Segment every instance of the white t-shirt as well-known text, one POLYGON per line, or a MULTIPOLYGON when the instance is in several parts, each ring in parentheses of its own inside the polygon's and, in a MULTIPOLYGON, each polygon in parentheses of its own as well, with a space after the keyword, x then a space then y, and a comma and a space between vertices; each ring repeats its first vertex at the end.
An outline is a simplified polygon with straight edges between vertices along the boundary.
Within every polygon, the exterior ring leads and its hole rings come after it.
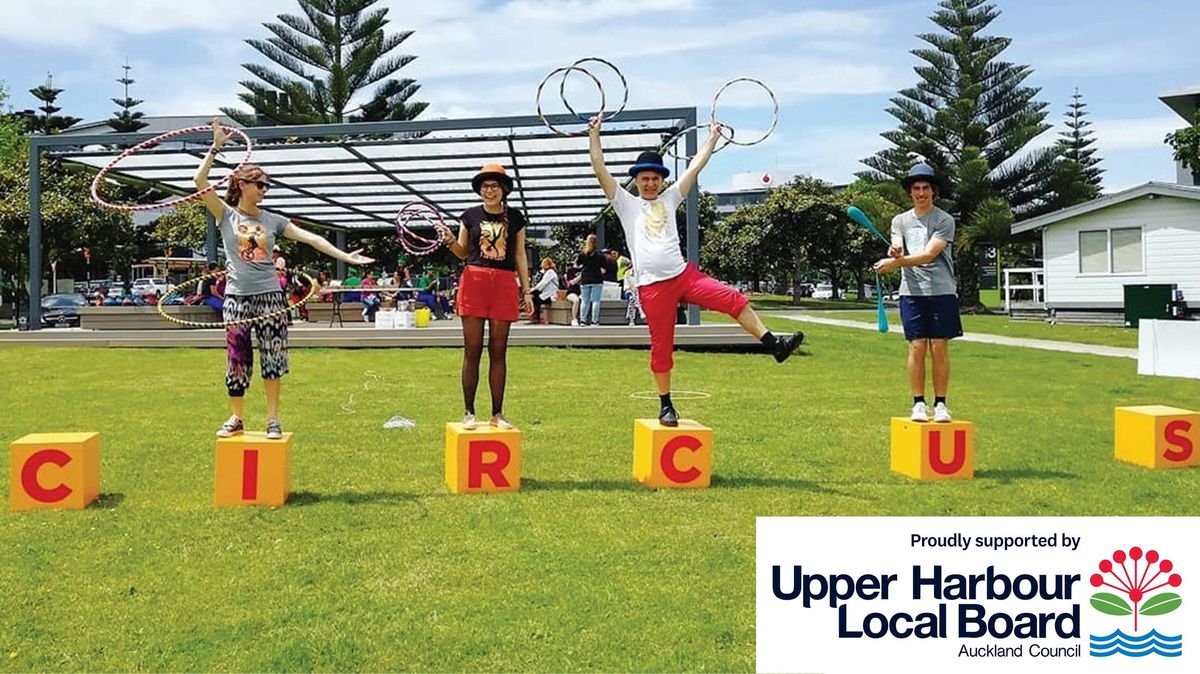
POLYGON ((631 255, 633 266, 629 273, 635 276, 635 285, 639 287, 676 277, 685 270, 686 262, 681 252, 675 217, 683 198, 677 183, 665 189, 655 200, 647 200, 631 194, 619 186, 611 203, 622 225, 631 255))
POLYGON ((558 288, 558 273, 553 269, 546 269, 542 274, 541 278, 533 290, 539 294, 540 299, 545 300, 549 300, 553 298, 557 292, 558 288))

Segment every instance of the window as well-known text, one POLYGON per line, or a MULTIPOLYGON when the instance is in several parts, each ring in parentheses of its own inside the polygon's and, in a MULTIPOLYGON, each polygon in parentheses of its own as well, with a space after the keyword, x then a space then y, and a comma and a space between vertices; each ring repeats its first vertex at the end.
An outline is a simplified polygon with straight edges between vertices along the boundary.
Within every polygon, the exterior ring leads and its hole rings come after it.
POLYGON ((1108 272, 1108 233, 1105 229, 1100 231, 1080 231, 1079 236, 1080 272, 1087 274, 1104 273, 1108 272))
POLYGON ((1143 272, 1142 235, 1142 228, 1118 228, 1120 229, 1084 231, 1079 232, 1079 272, 1083 274, 1135 274, 1143 272))
POLYGON ((1112 273, 1139 273, 1143 271, 1142 239, 1142 232, 1140 228, 1111 229, 1112 257, 1112 273))

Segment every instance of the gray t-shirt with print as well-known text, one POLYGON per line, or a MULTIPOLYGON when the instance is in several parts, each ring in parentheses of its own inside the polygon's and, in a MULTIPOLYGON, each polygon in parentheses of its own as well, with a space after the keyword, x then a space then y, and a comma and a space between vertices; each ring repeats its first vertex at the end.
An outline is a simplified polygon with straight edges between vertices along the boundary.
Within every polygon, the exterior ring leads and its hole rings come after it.
POLYGON ((271 255, 275 240, 289 223, 289 218, 260 210, 259 214, 252 216, 244 214, 223 202, 223 214, 218 224, 227 258, 227 275, 226 294, 245 296, 280 291, 280 285, 271 255))
POLYGON ((935 206, 931 211, 918 218, 913 209, 897 215, 892 221, 891 232, 893 241, 899 240, 903 242, 904 254, 916 255, 924 252, 932 238, 943 239, 947 244, 942 251, 932 262, 918 266, 902 268, 902 279, 899 291, 901 295, 926 296, 957 295, 952 252, 956 226, 953 217, 935 206))

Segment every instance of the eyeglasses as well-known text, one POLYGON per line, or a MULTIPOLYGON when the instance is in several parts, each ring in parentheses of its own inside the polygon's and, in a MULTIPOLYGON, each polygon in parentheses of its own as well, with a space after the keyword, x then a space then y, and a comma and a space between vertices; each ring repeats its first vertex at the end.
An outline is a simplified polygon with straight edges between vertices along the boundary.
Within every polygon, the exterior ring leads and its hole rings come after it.
POLYGON ((245 184, 253 184, 257 186, 260 191, 266 191, 270 189, 271 185, 269 182, 261 180, 242 180, 241 182, 245 184))
POLYGON ((483 190, 496 190, 501 189, 501 185, 496 182, 485 182, 480 185, 481 192, 483 190))

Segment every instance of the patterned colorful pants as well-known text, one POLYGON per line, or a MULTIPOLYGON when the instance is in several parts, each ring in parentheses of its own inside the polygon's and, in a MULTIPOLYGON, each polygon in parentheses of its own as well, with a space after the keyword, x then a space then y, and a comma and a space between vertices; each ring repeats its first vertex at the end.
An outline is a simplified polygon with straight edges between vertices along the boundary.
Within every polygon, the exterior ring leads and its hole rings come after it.
MULTIPOLYGON (((243 325, 226 327, 228 366, 226 376, 226 385, 230 397, 242 397, 249 386, 250 376, 253 370, 252 332, 257 334, 260 357, 261 375, 263 379, 278 379, 289 371, 287 340, 287 312, 282 312, 271 318, 243 325)), ((284 309, 287 305, 282 291, 243 296, 226 295, 223 309, 223 318, 226 323, 270 314, 284 309)))

